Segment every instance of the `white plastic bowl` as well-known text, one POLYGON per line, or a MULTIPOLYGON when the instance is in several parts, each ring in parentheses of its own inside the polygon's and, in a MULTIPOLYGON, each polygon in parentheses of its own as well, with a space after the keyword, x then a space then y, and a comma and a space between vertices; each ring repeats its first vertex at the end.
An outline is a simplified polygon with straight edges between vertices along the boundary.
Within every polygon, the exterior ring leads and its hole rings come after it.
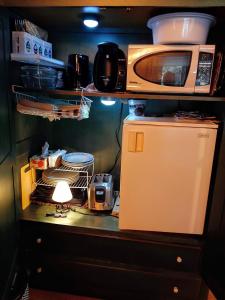
POLYGON ((147 25, 152 30, 153 34, 153 43, 156 44, 206 44, 208 33, 210 26, 214 25, 216 20, 214 16, 207 14, 201 13, 183 12, 178 13, 173 13, 161 15, 152 18, 148 20, 147 25))

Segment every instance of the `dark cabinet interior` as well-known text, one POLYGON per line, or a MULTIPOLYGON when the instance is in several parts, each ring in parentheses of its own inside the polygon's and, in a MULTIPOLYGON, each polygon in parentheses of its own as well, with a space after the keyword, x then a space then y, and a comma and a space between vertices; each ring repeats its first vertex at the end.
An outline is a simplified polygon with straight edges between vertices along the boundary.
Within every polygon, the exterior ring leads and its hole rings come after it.
POLYGON ((0 283, 0 297, 3 296, 3 293, 7 284, 7 276, 11 267, 14 256, 15 255, 14 250, 16 246, 15 213, 15 208, 13 178, 13 152, 14 146, 12 145, 11 134, 11 126, 10 122, 12 113, 10 100, 8 93, 8 76, 9 72, 8 63, 8 56, 9 48, 5 41, 10 33, 9 30, 7 17, 2 11, 0 14, 0 41, 2 46, 0 52, 1 73, 0 80, 0 93, 1 97, 0 116, 0 186, 1 184, 0 193, 0 262, 1 266, 0 283))
MULTIPOLYGON (((147 238, 110 231, 85 229, 75 229, 68 225, 68 232, 64 232, 67 226, 47 224, 46 220, 39 222, 34 222, 32 209, 22 218, 21 227, 16 226, 21 215, 20 168, 27 163, 30 156, 39 152, 44 142, 48 141, 52 149, 64 148, 70 151, 79 151, 92 153, 95 158, 95 172, 109 172, 114 165, 118 150, 115 132, 120 126, 120 114, 123 120, 128 114, 128 104, 118 99, 113 107, 102 106, 99 96, 94 98, 89 119, 80 121, 72 120, 63 120, 52 122, 38 117, 22 115, 16 112, 14 99, 11 90, 11 84, 20 84, 18 73, 20 65, 10 61, 11 43, 11 23, 16 16, 25 17, 49 31, 49 39, 53 44, 53 56, 66 62, 70 53, 81 53, 89 56, 90 64, 90 78, 98 43, 109 41, 117 43, 127 56, 127 44, 152 44, 151 32, 146 26, 147 19, 160 13, 179 11, 198 11, 214 14, 217 18, 217 25, 210 33, 208 41, 221 47, 225 47, 225 36, 223 32, 225 11, 225 4, 221 1, 208 1, 204 4, 185 1, 181 4, 177 0, 172 8, 166 3, 142 7, 137 2, 134 6, 124 7, 122 2, 115 7, 108 4, 100 9, 102 25, 93 32, 85 30, 80 24, 81 5, 76 7, 30 7, 15 1, 5 1, 5 7, 0 8, 0 42, 3 46, 0 50, 1 71, 0 82, 0 215, 0 260, 2 268, 0 274, 0 298, 7 299, 7 291, 12 279, 12 269, 17 250, 23 249, 26 259, 25 263, 34 275, 31 280, 32 286, 82 294, 86 288, 88 274, 89 289, 86 294, 105 298, 120 299, 144 299, 149 294, 155 299, 205 300, 206 294, 205 282, 220 299, 225 299, 225 211, 224 207, 225 153, 225 136, 223 125, 225 114, 225 102, 222 95, 220 101, 187 101, 181 96, 175 100, 169 95, 167 100, 152 99, 147 102, 147 115, 160 115, 174 112, 178 110, 199 110, 216 114, 222 121, 218 139, 204 236, 200 238, 185 238, 181 240, 173 238, 169 241, 159 236, 155 242, 151 235, 147 238), (183 257, 183 264, 176 263, 177 257, 183 257), (63 282, 61 273, 66 274, 63 282), (74 281, 78 281, 80 285, 74 285, 74 281), (181 292, 175 293, 178 286, 181 292), (36 242, 41 237, 41 243, 36 242), (114 286, 115 281, 119 290, 114 286)), ((120 166, 118 162, 113 170, 116 188, 119 188, 119 180, 120 166)))

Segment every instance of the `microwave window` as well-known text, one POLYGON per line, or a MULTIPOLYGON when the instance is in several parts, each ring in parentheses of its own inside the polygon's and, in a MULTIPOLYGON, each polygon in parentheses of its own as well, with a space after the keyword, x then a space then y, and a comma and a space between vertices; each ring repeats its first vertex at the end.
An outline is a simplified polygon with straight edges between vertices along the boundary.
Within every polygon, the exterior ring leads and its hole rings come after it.
POLYGON ((136 75, 149 82, 161 85, 170 86, 175 86, 180 87, 184 86, 187 79, 190 67, 192 55, 192 51, 169 51, 167 52, 163 52, 155 54, 151 54, 144 57, 137 61, 134 66, 134 71, 136 75))

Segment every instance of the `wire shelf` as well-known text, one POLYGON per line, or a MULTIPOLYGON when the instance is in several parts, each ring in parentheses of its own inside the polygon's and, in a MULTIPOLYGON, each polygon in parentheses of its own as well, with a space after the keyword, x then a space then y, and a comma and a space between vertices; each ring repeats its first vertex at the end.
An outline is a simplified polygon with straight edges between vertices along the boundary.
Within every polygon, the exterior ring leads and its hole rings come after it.
MULTIPOLYGON (((93 176, 80 176, 78 180, 74 183, 69 185, 70 188, 83 189, 87 189, 92 177, 93 176)), ((50 187, 54 187, 57 185, 55 184, 48 184, 45 182, 44 182, 42 178, 41 178, 36 181, 36 185, 38 185, 50 187)))
MULTIPOLYGON (((94 173, 94 160, 93 162, 89 164, 84 167, 73 167, 65 166, 63 165, 58 168, 55 169, 57 170, 67 172, 71 171, 75 173, 79 173, 79 177, 77 181, 74 183, 69 185, 71 189, 72 188, 83 189, 87 189, 94 173)), ((42 180, 44 179, 40 178, 34 183, 37 185, 52 187, 55 187, 56 184, 49 184, 42 180)))
POLYGON ((67 171, 82 172, 87 172, 91 169, 89 168, 93 168, 94 163, 93 162, 89 164, 84 167, 80 166, 82 167, 73 167, 65 166, 63 165, 56 169, 56 170, 67 171))
POLYGON ((81 93, 80 99, 63 98, 59 99, 53 98, 48 95, 42 95, 40 94, 36 95, 32 95, 32 93, 21 91, 21 87, 16 86, 12 86, 12 90, 15 95, 16 100, 17 104, 17 111, 23 114, 31 115, 36 116, 40 116, 44 118, 48 118, 50 121, 64 119, 75 119, 80 120, 88 118, 91 106, 92 101, 81 93))

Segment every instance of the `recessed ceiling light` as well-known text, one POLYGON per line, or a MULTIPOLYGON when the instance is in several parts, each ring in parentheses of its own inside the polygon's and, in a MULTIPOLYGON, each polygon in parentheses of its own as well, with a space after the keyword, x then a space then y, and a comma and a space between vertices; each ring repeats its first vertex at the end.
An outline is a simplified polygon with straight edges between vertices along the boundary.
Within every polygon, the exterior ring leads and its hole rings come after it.
POLYGON ((90 28, 94 28, 98 26, 98 21, 96 20, 92 20, 94 19, 86 18, 88 19, 84 19, 83 22, 85 26, 90 28))
POLYGON ((107 106, 111 106, 115 104, 116 103, 116 99, 111 97, 101 97, 101 103, 107 106))
POLYGON ((82 15, 83 23, 86 27, 90 28, 94 28, 98 26, 99 22, 98 23, 99 17, 99 16, 95 14, 90 13, 86 13, 82 15))

